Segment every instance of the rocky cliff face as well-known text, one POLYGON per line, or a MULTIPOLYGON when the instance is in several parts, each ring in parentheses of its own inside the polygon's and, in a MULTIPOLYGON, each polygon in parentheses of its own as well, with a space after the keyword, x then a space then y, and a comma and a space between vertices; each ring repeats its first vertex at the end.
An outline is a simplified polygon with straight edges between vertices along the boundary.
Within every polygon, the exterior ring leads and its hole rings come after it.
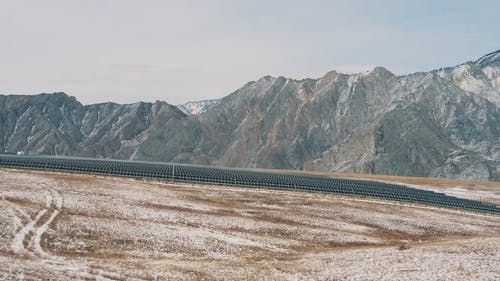
POLYGON ((7 151, 24 151, 28 153, 59 154, 171 161, 243 167, 258 167, 330 170, 369 173, 459 178, 500 181, 500 52, 496 51, 473 62, 425 73, 397 76, 380 66, 363 74, 348 75, 332 71, 318 79, 293 80, 281 77, 276 78, 267 76, 247 84, 209 107, 206 111, 196 115, 186 115, 175 107, 162 102, 119 105, 111 103, 83 106, 74 99, 63 94, 28 96, 0 96, 0 128, 2 132, 0 147, 7 151))
POLYGON ((96 157, 129 157, 133 156, 139 143, 145 140, 155 132, 155 128, 173 123, 187 116, 175 107, 163 102, 122 105, 107 103, 84 106, 77 101, 74 97, 70 97, 63 93, 55 93, 30 96, 0 96, 0 127, 2 134, 0 141, 0 150, 12 152, 22 151, 26 153, 68 155, 80 155, 96 157))

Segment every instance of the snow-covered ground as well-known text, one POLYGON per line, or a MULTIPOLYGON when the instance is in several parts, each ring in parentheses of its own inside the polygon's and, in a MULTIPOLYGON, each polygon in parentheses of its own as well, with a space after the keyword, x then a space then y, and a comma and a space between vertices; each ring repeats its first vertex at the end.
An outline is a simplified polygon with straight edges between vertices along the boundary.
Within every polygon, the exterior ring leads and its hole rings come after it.
MULTIPOLYGON (((326 194, 149 182, 131 179, 70 174, 0 169, 0 280, 245 280, 495 280, 500 274, 500 216, 480 214, 447 209, 326 194)), ((473 197, 474 191, 469 188, 459 192, 468 192, 473 197)))
POLYGON ((448 184, 433 185, 432 183, 414 184, 402 182, 395 180, 385 180, 387 182, 405 185, 409 187, 435 191, 446 194, 446 195, 478 201, 489 204, 500 206, 500 183, 488 182, 478 182, 458 181, 456 182, 452 181, 448 184))

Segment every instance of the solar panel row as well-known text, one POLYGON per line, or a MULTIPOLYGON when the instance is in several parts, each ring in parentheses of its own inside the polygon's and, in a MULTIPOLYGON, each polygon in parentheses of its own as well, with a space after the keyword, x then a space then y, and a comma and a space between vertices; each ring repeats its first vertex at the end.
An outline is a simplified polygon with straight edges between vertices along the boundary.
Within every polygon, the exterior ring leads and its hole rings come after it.
POLYGON ((375 197, 390 200, 413 202, 485 212, 500 213, 500 208, 493 205, 466 199, 458 198, 431 191, 412 188, 406 186, 373 181, 348 179, 311 175, 265 172, 240 169, 168 163, 116 160, 53 156, 4 155, 0 155, 0 166, 77 172, 82 173, 101 174, 149 178, 153 179, 181 181, 210 184, 231 185, 245 187, 287 189, 336 193, 348 195, 375 197))

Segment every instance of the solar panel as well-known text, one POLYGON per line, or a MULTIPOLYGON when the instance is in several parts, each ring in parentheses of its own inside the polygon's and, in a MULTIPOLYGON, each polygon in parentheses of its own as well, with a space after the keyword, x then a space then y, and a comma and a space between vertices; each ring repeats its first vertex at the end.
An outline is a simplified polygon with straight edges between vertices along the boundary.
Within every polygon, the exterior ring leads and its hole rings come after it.
POLYGON ((366 180, 336 178, 324 176, 270 172, 257 171, 253 170, 171 163, 84 158, 79 157, 45 156, 0 154, 0 166, 10 167, 62 171, 84 173, 146 178, 160 180, 178 181, 195 183, 227 185, 257 188, 272 188, 334 193, 345 195, 373 197, 389 200, 412 202, 483 212, 500 213, 500 208, 494 205, 466 199, 454 197, 432 191, 413 188, 402 185, 366 180))

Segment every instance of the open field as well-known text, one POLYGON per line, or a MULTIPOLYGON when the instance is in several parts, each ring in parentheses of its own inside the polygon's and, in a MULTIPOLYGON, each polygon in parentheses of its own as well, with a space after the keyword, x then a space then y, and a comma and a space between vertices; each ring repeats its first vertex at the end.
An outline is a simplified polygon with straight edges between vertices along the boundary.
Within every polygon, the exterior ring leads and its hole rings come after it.
MULTIPOLYGON (((500 216, 370 199, 347 197, 331 194, 205 186, 151 182, 122 178, 7 169, 0 169, 0 280, 21 279, 32 280, 253 280, 495 280, 500 274, 500 216)), ((495 198, 500 191, 497 183, 469 183, 460 186, 466 196, 495 198)), ((441 180, 410 183, 445 190, 457 188, 455 181, 447 185, 441 180)))

